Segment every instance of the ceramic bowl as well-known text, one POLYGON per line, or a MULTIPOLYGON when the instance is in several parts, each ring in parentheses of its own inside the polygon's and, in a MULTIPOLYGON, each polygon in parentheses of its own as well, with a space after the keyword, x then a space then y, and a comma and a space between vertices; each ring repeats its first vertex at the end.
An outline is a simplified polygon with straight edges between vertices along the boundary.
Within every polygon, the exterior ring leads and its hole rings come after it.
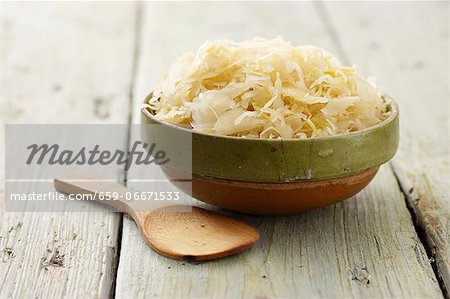
POLYGON ((166 147, 177 148, 177 142, 184 139, 192 142, 192 165, 186 166, 181 163, 162 166, 165 175, 182 191, 191 192, 193 197, 204 202, 233 211, 252 214, 294 214, 322 207, 342 201, 361 191, 374 177, 380 165, 390 160, 397 150, 399 141, 399 113, 397 104, 391 99, 390 116, 378 125, 358 131, 329 137, 305 139, 271 140, 220 136, 195 132, 190 129, 162 122, 154 117, 154 112, 145 107, 141 109, 142 139, 147 142, 164 143, 166 147), (180 183, 177 179, 186 172, 192 175, 192 185, 180 183), (157 126, 150 126, 146 124, 160 124, 157 126))

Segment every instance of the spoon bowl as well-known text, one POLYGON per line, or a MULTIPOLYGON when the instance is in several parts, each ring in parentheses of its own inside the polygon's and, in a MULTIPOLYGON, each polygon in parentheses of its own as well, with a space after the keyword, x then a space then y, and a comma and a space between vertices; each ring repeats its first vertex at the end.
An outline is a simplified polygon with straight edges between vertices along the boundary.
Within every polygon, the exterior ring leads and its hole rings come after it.
POLYGON ((158 209, 147 214, 141 229, 146 240, 153 249, 161 254, 175 259, 196 260, 209 260, 241 252, 252 247, 255 242, 258 238, 258 231, 254 228, 240 221, 197 207, 192 207, 192 211, 187 211, 176 206, 170 206, 158 209))

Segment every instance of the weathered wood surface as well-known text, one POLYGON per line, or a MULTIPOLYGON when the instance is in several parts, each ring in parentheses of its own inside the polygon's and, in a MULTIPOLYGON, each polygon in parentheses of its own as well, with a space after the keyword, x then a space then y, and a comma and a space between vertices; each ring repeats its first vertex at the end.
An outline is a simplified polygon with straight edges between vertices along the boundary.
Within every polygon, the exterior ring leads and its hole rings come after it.
POLYGON ((423 248, 412 227, 411 220, 398 187, 391 182, 395 179, 389 167, 384 167, 374 182, 361 194, 343 204, 294 217, 246 218, 260 228, 261 240, 251 251, 226 259, 200 264, 183 263, 167 259, 149 250, 132 221, 126 218, 124 224, 121 255, 117 283, 117 296, 121 298, 153 296, 167 298, 247 298, 258 297, 279 298, 331 298, 335 297, 376 298, 384 297, 393 298, 441 298, 441 294, 423 248))
POLYGON ((450 96, 449 67, 449 28, 450 11, 448 2, 430 3, 393 3, 386 6, 380 3, 349 3, 345 5, 327 3, 323 10, 329 20, 329 26, 333 28, 337 39, 348 59, 359 66, 364 73, 376 76, 377 80, 393 98, 397 100, 401 108, 401 139, 400 148, 392 164, 403 191, 413 209, 432 255, 436 262, 437 270, 446 288, 450 290, 450 194, 449 189, 450 160, 449 151, 450 137, 449 100, 450 96))
MULTIPOLYGON (((6 123, 128 123, 129 95, 134 44, 134 4, 52 3, 0 3, 0 119, 6 123)), ((117 248, 121 214, 104 212, 99 205, 86 204, 86 212, 76 213, 3 213, 0 223, 0 298, 91 298, 108 297, 113 289, 118 255, 117 248)), ((1 158, 0 175, 3 183, 4 158, 1 158)), ((4 187, 2 182, 1 193, 2 205, 4 200, 4 187)), ((4 129, 2 125, 0 138, 4 141, 4 129)), ((4 152, 2 141, 2 156, 4 152)))
MULTIPOLYGON (((151 251, 143 241, 135 225, 128 217, 124 217, 120 261, 117 269, 120 215, 104 213, 98 205, 87 205, 88 213, 6 213, 2 215, 0 230, 0 297, 24 298, 33 297, 108 297, 115 290, 117 297, 208 297, 223 298, 246 297, 349 297, 442 298, 442 294, 424 248, 418 237, 404 200, 406 195, 436 259, 437 270, 445 285, 449 286, 449 196, 446 190, 449 170, 448 137, 448 3, 415 4, 409 3, 386 4, 348 3, 344 4, 276 3, 148 3, 136 11, 133 3, 22 4, 1 3, 0 10, 0 117, 4 123, 126 123, 131 112, 134 122, 139 122, 138 105, 172 60, 186 50, 194 50, 207 39, 226 38, 242 40, 257 36, 272 37, 280 34, 297 44, 311 43, 330 49, 344 61, 357 64, 364 74, 373 75, 400 104, 402 131, 401 148, 391 166, 385 165, 370 186, 356 197, 336 206, 293 217, 240 217, 260 227, 262 240, 251 251, 227 259, 201 264, 182 263, 164 258, 151 251), (129 103, 130 84, 133 79, 133 60, 138 58, 138 74, 133 86, 133 104, 129 103), (57 252, 64 257, 64 267, 45 266, 57 252), (136 48, 134 38, 140 27, 141 36, 136 48)), ((127 178, 141 179, 141 174, 132 171, 127 178)), ((0 177, 3 181, 4 160, 0 158, 0 177)), ((0 195, 3 203, 5 187, 1 184, 0 195)), ((2 127, 0 137, 5 138, 2 127)))
MULTIPOLYGON (((125 216, 123 225, 122 246, 116 285, 116 295, 120 298, 138 297, 189 298, 263 298, 267 297, 324 298, 340 297, 369 298, 442 298, 442 294, 424 248, 417 235, 402 193, 390 166, 385 164, 368 188, 355 197, 335 206, 293 217, 245 217, 236 215, 258 226, 261 231, 261 240, 251 251, 226 259, 200 264, 184 263, 167 259, 149 250, 132 221, 125 216)), ((332 19, 324 19, 323 10, 310 3, 252 3, 242 4, 222 3, 206 4, 180 3, 174 4, 152 3, 143 8, 141 17, 142 29, 139 47, 138 73, 134 87, 133 107, 137 107, 162 72, 166 70, 172 60, 186 50, 194 50, 207 39, 226 38, 242 40, 257 36, 271 37, 281 33, 296 44, 312 43, 322 46, 353 62, 356 50, 346 52, 327 22, 345 22, 345 18, 357 18, 356 12, 351 11, 349 16, 341 15, 332 19)), ((141 174, 130 171, 128 179, 140 178, 141 174)), ((137 108, 132 121, 139 122, 137 108)), ((368 62, 357 59, 358 64, 364 66, 368 62)), ((402 38, 398 37, 393 43, 402 43, 402 38)), ((402 52, 394 54, 402 56, 402 52)))

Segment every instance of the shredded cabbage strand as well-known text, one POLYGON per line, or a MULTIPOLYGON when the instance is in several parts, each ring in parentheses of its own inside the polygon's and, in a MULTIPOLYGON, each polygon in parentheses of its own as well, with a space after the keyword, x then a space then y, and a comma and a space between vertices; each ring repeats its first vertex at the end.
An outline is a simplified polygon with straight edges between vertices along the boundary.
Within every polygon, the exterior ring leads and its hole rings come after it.
POLYGON ((277 138, 288 139, 330 136, 360 130, 378 124, 388 116, 388 99, 384 98, 380 89, 374 83, 372 79, 367 80, 358 73, 355 68, 341 65, 336 58, 321 48, 311 45, 294 47, 290 43, 278 38, 273 40, 255 39, 239 43, 226 40, 207 42, 199 48, 197 52, 184 54, 171 66, 167 75, 157 87, 147 105, 156 112, 156 118, 174 124, 190 124, 195 131, 220 135, 256 138, 277 138))

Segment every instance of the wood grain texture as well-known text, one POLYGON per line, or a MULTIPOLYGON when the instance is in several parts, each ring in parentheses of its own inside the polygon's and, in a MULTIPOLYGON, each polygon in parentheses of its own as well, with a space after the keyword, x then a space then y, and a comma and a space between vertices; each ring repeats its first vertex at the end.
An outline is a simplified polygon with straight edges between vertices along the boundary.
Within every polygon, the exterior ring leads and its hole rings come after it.
MULTIPOLYGON (((340 204, 301 215, 289 217, 248 217, 232 214, 237 217, 246 219, 259 227, 262 237, 252 250, 226 259, 200 264, 192 264, 169 260, 149 250, 132 221, 125 216, 117 281, 116 294, 118 298, 142 297, 183 298, 297 298, 442 298, 441 292, 424 249, 416 233, 402 194, 390 166, 383 166, 374 181, 362 193, 340 204)), ((172 60, 186 50, 194 50, 206 40, 220 38, 242 40, 258 36, 271 37, 280 34, 297 44, 312 43, 342 54, 340 48, 312 4, 304 3, 250 3, 237 5, 228 3, 201 4, 185 3, 153 3, 145 7, 143 14, 138 74, 134 90, 134 122, 139 122, 138 106, 172 60)), ((128 179, 140 178, 141 174, 130 171, 128 179)))
POLYGON ((342 5, 327 3, 324 11, 344 52, 352 62, 360 66, 363 73, 374 75, 389 94, 398 102, 400 107, 401 135, 400 148, 392 164, 403 191, 416 215, 418 224, 423 231, 432 255, 436 262, 437 269, 447 289, 450 290, 450 195, 449 190, 450 158, 449 153, 450 135, 449 100, 450 94, 449 67, 449 25, 450 11, 448 2, 430 3, 391 3, 387 5, 379 3, 355 3, 342 5))
MULTIPOLYGON (((0 118, 6 123, 127 123, 128 100, 133 52, 134 4, 50 3, 1 3, 0 18, 0 118)), ((117 259, 117 249, 120 214, 107 212, 98 206, 87 204, 85 213, 3 213, 0 223, 0 298, 100 298, 109 296, 113 286, 117 259)), ((4 178, 4 159, 1 159, 0 176, 4 178)), ((3 182, 0 197, 3 203, 5 196, 3 182)), ((0 138, 4 138, 3 125, 0 138)), ((30 191, 35 186, 30 183, 30 191)))
POLYGON ((116 293, 118 298, 142 297, 183 298, 250 298, 254 297, 315 298, 347 297, 364 298, 440 298, 441 294, 423 248, 413 229, 410 217, 397 186, 391 182, 395 179, 389 167, 385 166, 370 186, 354 198, 335 206, 292 217, 249 217, 244 219, 258 226, 261 233, 261 239, 250 251, 222 260, 199 264, 177 262, 163 257, 150 250, 132 221, 125 217, 116 293))
POLYGON ((259 233, 256 228, 244 222, 203 209, 189 205, 171 204, 164 206, 143 209, 138 200, 129 200, 127 194, 132 194, 131 198, 142 195, 142 193, 132 191, 122 185, 115 182, 104 182, 100 177, 89 175, 69 175, 69 176, 54 178, 55 190, 67 194, 91 195, 98 203, 109 206, 127 214, 131 217, 139 228, 143 237, 151 248, 162 255, 179 260, 202 261, 221 258, 241 252, 252 247, 259 237, 259 233), (105 201, 105 197, 110 198, 105 201))

